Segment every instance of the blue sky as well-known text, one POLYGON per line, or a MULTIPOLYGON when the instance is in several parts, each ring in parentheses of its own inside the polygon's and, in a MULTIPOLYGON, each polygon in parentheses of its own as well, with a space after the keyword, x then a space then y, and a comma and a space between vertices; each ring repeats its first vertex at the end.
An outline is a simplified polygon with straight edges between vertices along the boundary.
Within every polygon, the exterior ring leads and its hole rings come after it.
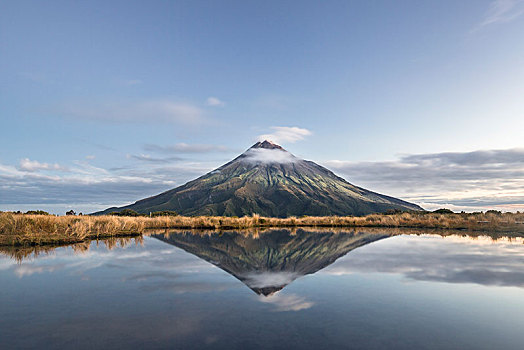
POLYGON ((268 135, 294 154, 323 164, 354 184, 419 203, 429 209, 445 206, 460 210, 504 209, 524 210, 524 6, 523 0, 467 1, 93 1, 82 3, 66 1, 2 1, 0 10, 0 210, 41 208, 60 213, 70 207, 83 212, 128 203, 179 185, 226 162, 253 144, 262 135, 268 135))

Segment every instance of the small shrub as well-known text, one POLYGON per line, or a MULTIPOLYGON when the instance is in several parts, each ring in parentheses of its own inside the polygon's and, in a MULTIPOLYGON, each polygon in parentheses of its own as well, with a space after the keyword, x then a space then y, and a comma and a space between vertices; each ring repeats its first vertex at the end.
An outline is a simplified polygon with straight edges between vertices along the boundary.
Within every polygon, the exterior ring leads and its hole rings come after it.
POLYGON ((143 216, 143 215, 133 210, 129 209, 125 209, 119 212, 113 212, 108 215, 116 216, 120 216, 133 217, 143 216))
POLYGON ((24 213, 27 215, 51 215, 48 212, 40 210, 31 210, 24 213))
POLYGON ((178 216, 178 213, 174 211, 171 211, 168 210, 164 211, 159 211, 151 212, 150 215, 151 217, 168 216, 178 216))
POLYGON ((451 210, 446 208, 440 208, 442 209, 438 209, 434 211, 433 212, 433 213, 442 214, 453 214, 455 213, 451 210))

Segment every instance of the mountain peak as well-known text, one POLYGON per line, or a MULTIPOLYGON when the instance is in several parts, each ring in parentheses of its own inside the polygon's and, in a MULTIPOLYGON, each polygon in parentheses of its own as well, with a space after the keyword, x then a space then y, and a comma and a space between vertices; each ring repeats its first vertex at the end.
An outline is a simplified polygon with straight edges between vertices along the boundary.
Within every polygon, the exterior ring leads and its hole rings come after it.
POLYGON ((422 210, 419 206, 392 197, 386 196, 355 186, 318 164, 298 158, 278 145, 268 140, 258 142, 245 152, 226 164, 186 184, 152 197, 141 200, 133 204, 117 208, 110 208, 100 214, 131 209, 141 213, 169 210, 174 211, 181 215, 242 216, 256 213, 263 216, 283 217, 309 215, 314 216, 339 215, 364 215, 383 212, 391 209, 406 210, 422 210))
POLYGON ((268 140, 263 140, 265 141, 260 141, 256 143, 251 147, 249 148, 254 149, 260 148, 269 149, 275 149, 286 150, 279 145, 278 145, 268 140))

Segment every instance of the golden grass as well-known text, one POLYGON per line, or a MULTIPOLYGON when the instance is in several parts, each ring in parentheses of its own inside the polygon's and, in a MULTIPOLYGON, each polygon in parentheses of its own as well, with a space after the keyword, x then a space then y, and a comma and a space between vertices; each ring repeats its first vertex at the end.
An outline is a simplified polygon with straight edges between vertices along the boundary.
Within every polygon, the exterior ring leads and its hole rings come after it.
POLYGON ((144 221, 135 220, 135 218, 120 217, 64 216, 40 215, 29 215, 6 213, 0 213, 0 245, 25 245, 58 244, 73 243, 82 242, 93 239, 124 236, 140 235, 144 229, 144 221))
POLYGON ((328 217, 274 218, 261 217, 257 215, 238 218, 230 217, 206 217, 165 216, 152 218, 146 217, 90 216, 70 216, 30 215, 7 213, 0 213, 0 245, 31 245, 76 243, 96 239, 112 237, 140 235, 149 229, 212 229, 217 230, 280 227, 396 227, 442 229, 464 229, 472 231, 509 232, 524 232, 524 213, 501 213, 448 214, 428 213, 402 213, 391 215, 374 214, 362 217, 340 217, 332 216, 328 217))

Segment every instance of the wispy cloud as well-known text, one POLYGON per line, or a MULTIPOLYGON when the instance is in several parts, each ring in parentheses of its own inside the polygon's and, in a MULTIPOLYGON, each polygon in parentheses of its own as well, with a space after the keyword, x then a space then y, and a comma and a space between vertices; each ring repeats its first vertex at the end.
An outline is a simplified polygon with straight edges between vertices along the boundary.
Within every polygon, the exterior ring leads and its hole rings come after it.
POLYGON ((275 126, 270 128, 274 131, 268 134, 259 135, 258 138, 259 141, 269 140, 278 143, 293 143, 302 140, 306 137, 311 135, 313 133, 309 130, 304 128, 296 127, 279 126, 275 126))
POLYGON ((128 154, 127 157, 129 159, 133 159, 146 162, 159 163, 169 163, 175 161, 183 160, 183 158, 177 157, 169 157, 163 158, 153 157, 150 155, 146 154, 142 154, 138 155, 128 154))
POLYGON ((67 171, 68 171, 68 169, 56 163, 52 164, 48 163, 43 163, 35 160, 31 160, 27 158, 23 158, 22 160, 21 158, 19 165, 19 169, 24 171, 33 172, 44 170, 67 171))
POLYGON ((187 125, 194 124, 200 124, 210 120, 207 120, 202 109, 194 105, 188 103, 175 101, 168 99, 157 99, 153 100, 131 101, 97 102, 81 102, 67 103, 60 106, 51 111, 62 116, 91 120, 146 123, 157 122, 178 123, 187 125))
POLYGON ((206 101, 206 103, 208 106, 221 107, 225 106, 225 102, 222 101, 216 97, 208 97, 206 101))
POLYGON ((524 0, 496 0, 491 2, 488 10, 482 22, 474 29, 477 30, 482 27, 498 23, 503 23, 513 21, 524 13, 524 0))
POLYGON ((134 164, 107 169, 91 164, 86 161, 73 161, 67 172, 58 167, 37 161, 22 162, 24 167, 0 164, 0 210, 18 210, 23 207, 30 205, 31 209, 39 209, 50 210, 67 207, 86 212, 89 208, 128 204, 140 199, 153 195, 185 183, 217 167, 219 162, 213 162, 178 160, 175 164, 168 160, 175 158, 156 159, 143 156, 130 156, 126 161, 135 161, 134 164), (140 166, 135 162, 148 162, 148 166, 140 166))
POLYGON ((336 160, 324 162, 326 166, 344 175, 351 182, 357 185, 415 202, 428 209, 445 206, 450 206, 458 210, 482 210, 492 208, 499 208, 503 210, 523 210, 524 202, 524 149, 509 149, 507 150, 492 150, 469 152, 457 152, 411 155, 404 156, 395 161, 375 162, 353 162, 336 160))
POLYGON ((148 144, 144 146, 144 150, 152 152, 175 153, 201 153, 222 152, 226 152, 231 150, 228 147, 220 145, 200 144, 196 144, 178 143, 173 145, 160 145, 148 144))

